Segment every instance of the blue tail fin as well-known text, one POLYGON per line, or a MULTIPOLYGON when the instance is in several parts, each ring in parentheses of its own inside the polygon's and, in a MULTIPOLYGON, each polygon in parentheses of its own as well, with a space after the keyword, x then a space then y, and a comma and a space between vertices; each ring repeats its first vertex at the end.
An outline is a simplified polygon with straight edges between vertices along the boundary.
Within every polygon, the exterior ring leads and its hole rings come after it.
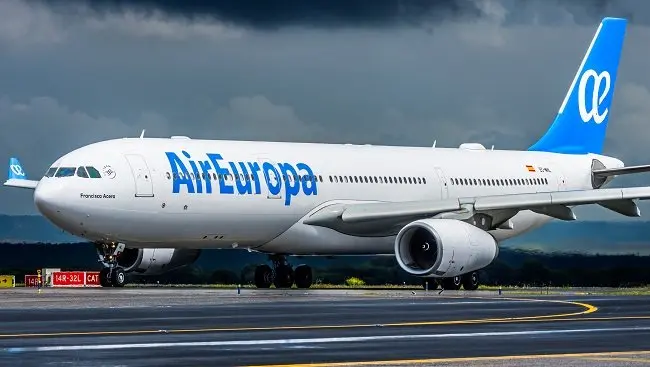
POLYGON ((17 158, 11 157, 9 162, 8 177, 10 179, 27 179, 26 174, 22 166, 17 158))
POLYGON ((626 30, 627 20, 618 18, 604 18, 598 28, 576 74, 553 123, 543 137, 528 149, 530 150, 572 154, 602 153, 614 90, 619 62, 626 30))

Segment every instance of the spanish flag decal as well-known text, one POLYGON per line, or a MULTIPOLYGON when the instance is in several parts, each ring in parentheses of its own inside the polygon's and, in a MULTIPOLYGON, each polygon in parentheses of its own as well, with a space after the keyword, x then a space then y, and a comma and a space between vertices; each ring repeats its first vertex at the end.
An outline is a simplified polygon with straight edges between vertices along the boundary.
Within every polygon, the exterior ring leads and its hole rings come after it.
POLYGON ((530 172, 535 172, 535 168, 531 165, 526 165, 527 170, 530 172))

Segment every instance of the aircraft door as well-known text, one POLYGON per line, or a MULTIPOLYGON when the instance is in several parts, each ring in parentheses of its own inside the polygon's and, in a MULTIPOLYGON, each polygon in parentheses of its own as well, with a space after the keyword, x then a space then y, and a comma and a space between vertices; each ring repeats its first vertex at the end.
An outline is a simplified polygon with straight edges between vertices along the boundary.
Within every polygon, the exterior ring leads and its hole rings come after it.
POLYGON ((260 167, 261 174, 259 176, 259 180, 264 181, 260 183, 261 190, 266 190, 267 198, 270 199, 282 199, 282 188, 283 183, 280 171, 276 163, 266 158, 259 158, 258 160, 260 167))
POLYGON ((564 175, 560 173, 558 176, 558 190, 561 191, 565 191, 566 189, 567 184, 566 183, 566 179, 564 175))
POLYGON ((441 199, 445 199, 448 198, 448 181, 444 172, 440 167, 435 167, 434 169, 437 175, 439 184, 440 184, 440 191, 441 199))
POLYGON ((125 157, 131 168, 135 183, 135 197, 154 197, 151 175, 144 157, 138 154, 127 154, 125 157))

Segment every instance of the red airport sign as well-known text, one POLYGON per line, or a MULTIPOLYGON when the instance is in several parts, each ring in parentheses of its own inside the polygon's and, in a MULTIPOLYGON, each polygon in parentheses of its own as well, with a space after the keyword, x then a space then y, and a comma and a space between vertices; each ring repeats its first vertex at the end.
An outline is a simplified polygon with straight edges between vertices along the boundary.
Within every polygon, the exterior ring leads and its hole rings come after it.
POLYGON ((85 282, 85 272, 81 271, 61 271, 59 272, 53 272, 52 274, 51 283, 53 287, 83 287, 85 282))
POLYGON ((85 285, 88 286, 100 286, 99 275, 100 277, 100 272, 90 271, 86 272, 85 273, 85 285))
POLYGON ((25 282, 25 287, 38 287, 38 275, 25 275, 25 279, 24 284, 25 282))

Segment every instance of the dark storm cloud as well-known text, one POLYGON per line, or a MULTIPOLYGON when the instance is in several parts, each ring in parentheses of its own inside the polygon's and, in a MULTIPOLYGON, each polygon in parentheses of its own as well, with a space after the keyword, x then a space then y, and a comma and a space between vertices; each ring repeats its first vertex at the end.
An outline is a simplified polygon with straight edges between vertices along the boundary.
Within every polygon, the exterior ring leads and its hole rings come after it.
MULTIPOLYGON (((51 5, 64 5, 77 4, 100 11, 111 11, 128 8, 146 11, 157 10, 169 14, 190 18, 208 16, 222 21, 259 29, 276 29, 291 26, 316 27, 374 27, 428 25, 435 22, 462 19, 476 19, 490 15, 491 0, 295 0, 225 0, 208 2, 203 0, 40 0, 51 5)), ((592 24, 593 20, 605 16, 625 17, 632 22, 650 24, 650 1, 604 0, 512 0, 499 2, 508 10, 502 21, 507 24, 518 24, 527 23, 531 21, 556 22, 559 8, 577 24, 592 24)))
MULTIPOLYGON (((627 16, 632 22, 625 45, 605 153, 620 157, 628 164, 648 164, 650 146, 643 132, 650 126, 650 74, 646 73, 650 55, 650 1, 636 0, 601 1, 589 0, 459 0, 455 1, 317 0, 218 1, 122 0, 0 0, 0 127, 0 162, 7 162, 10 156, 19 156, 29 176, 37 178, 58 157, 80 146, 104 139, 137 136, 146 128, 146 136, 188 135, 195 138, 294 141, 422 146, 455 147, 464 142, 477 142, 496 149, 525 149, 548 129, 601 16, 627 16)), ((30 191, 0 188, 0 213, 35 213, 30 191)), ((647 176, 620 178, 625 186, 647 184, 647 176)), ((609 215, 607 211, 585 208, 586 217, 609 215)))
POLYGON ((140 10, 159 10, 172 15, 180 15, 188 17, 203 16, 210 16, 220 20, 254 28, 270 29, 296 25, 325 27, 336 26, 381 26, 407 24, 414 24, 463 16, 480 16, 480 10, 475 2, 452 0, 317 0, 270 0, 266 1, 250 0, 228 0, 208 2, 200 0, 42 0, 51 4, 82 4, 100 11, 111 11, 116 9, 133 8, 140 10))
MULTIPOLYGON (((40 0, 53 5, 61 5, 80 4, 98 11, 113 11, 126 8, 146 11, 157 10, 172 15, 177 15, 189 18, 208 16, 223 21, 247 27, 262 29, 276 29, 289 26, 324 27, 374 27, 428 25, 435 22, 461 19, 476 19, 490 15, 491 0, 296 0, 225 0, 208 2, 203 0, 40 0)), ((583 0, 512 0, 502 2, 508 11, 503 20, 506 23, 526 23, 532 20, 552 22, 558 18, 555 12, 548 13, 544 11, 561 9, 578 24, 592 24, 594 19, 604 16, 617 16, 644 22, 650 21, 650 7, 645 1, 583 0)))

